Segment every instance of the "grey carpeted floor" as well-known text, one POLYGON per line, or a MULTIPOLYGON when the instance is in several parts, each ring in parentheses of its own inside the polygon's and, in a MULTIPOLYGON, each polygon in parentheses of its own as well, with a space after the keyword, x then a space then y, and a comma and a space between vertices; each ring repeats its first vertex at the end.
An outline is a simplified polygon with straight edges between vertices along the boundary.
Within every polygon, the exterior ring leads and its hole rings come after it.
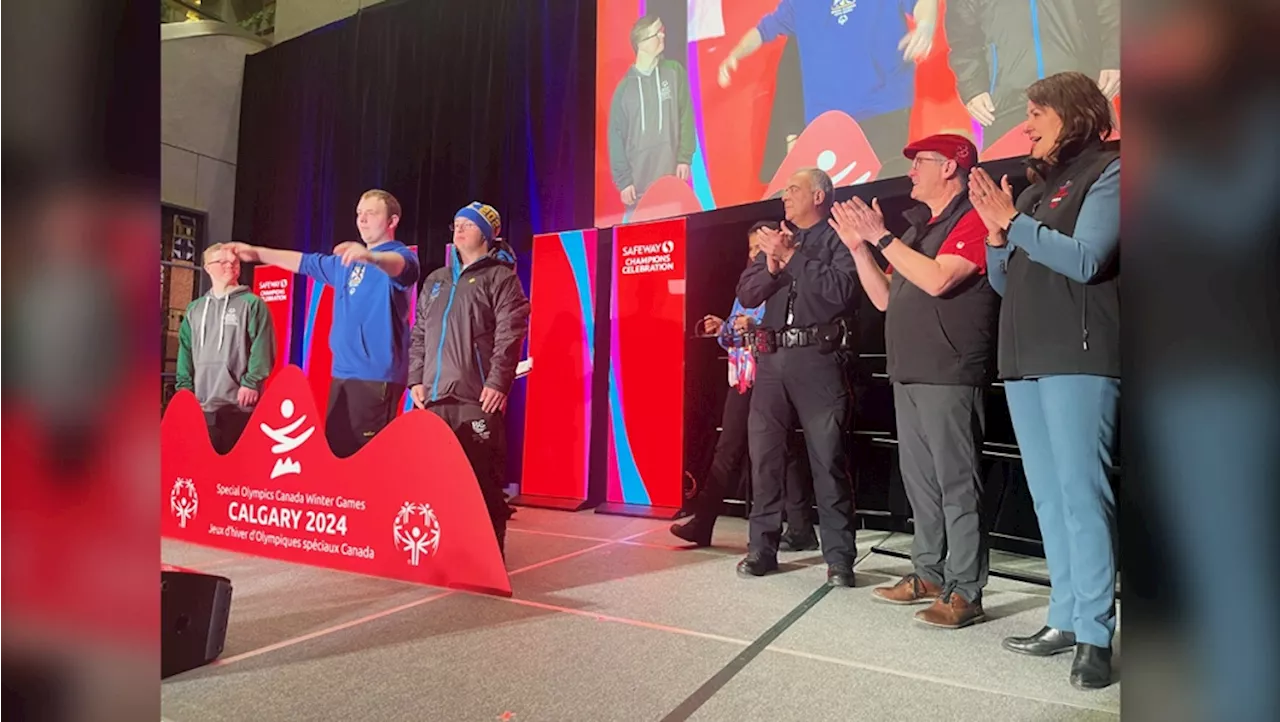
POLYGON ((1087 694, 1068 685, 1070 654, 1048 659, 1023 658, 1000 650, 1001 637, 1036 631, 1044 622, 1048 588, 992 577, 984 596, 989 621, 960 631, 937 630, 912 622, 913 608, 874 603, 869 590, 910 570, 906 560, 869 552, 887 533, 860 531, 857 588, 821 591, 826 570, 817 552, 782 554, 783 572, 750 581, 735 577, 734 566, 745 550, 746 521, 724 517, 717 528, 716 547, 696 551, 676 545, 666 522, 522 508, 513 521, 507 544, 514 598, 503 599, 323 570, 165 541, 162 561, 229 577, 235 586, 226 649, 219 662, 163 681, 162 715, 173 722, 306 720, 310 721, 587 722, 666 720, 910 720, 936 716, 950 720, 1109 720, 1119 717, 1120 684, 1087 694))

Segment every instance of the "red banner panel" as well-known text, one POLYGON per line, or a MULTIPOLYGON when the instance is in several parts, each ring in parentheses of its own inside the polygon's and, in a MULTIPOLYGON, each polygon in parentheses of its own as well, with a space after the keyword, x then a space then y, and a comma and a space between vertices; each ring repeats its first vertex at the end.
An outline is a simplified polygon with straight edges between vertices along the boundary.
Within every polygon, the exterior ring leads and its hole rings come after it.
POLYGON ((193 394, 181 392, 172 399, 161 425, 161 482, 162 533, 164 537, 287 561, 417 583, 510 596, 510 584, 476 478, 456 437, 442 420, 426 410, 401 415, 351 458, 337 460, 324 439, 323 420, 301 370, 288 365, 265 392, 244 433, 230 454, 220 457, 211 447, 203 415, 193 394))
POLYGON ((527 379, 525 417, 523 470, 518 504, 578 509, 587 497, 589 480, 596 295, 597 230, 590 230, 538 235, 533 239, 529 355, 538 368, 527 379))
POLYGON ((610 321, 608 474, 605 512, 646 513, 634 507, 648 508, 651 515, 674 516, 682 505, 684 391, 686 234, 684 218, 615 228, 613 239, 613 274, 610 321))
POLYGON ((258 265, 254 268, 253 293, 258 296, 266 303, 272 319, 276 340, 276 357, 272 372, 272 377, 287 363, 290 357, 291 344, 293 288, 296 281, 296 274, 283 268, 265 265, 258 265))

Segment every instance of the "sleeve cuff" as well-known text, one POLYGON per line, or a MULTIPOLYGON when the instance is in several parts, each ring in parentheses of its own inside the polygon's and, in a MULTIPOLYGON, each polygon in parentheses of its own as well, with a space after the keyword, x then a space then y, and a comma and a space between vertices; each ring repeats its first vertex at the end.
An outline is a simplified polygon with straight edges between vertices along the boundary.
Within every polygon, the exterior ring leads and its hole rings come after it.
POLYGON ((1006 231, 1007 239, 1006 247, 1010 250, 1016 247, 1021 247, 1025 248, 1029 241, 1034 238, 1035 232, 1038 222, 1024 213, 1019 213, 1006 231))

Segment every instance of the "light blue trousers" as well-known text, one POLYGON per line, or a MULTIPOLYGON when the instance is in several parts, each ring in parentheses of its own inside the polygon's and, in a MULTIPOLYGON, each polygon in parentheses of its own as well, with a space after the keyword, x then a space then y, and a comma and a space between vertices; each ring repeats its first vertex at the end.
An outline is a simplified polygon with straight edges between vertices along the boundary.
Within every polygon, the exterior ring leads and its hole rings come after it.
POLYGON ((1040 528, 1052 587, 1047 624, 1055 629, 1074 632, 1079 642, 1109 648, 1115 627, 1116 505, 1111 481, 1117 436, 1120 379, 1085 375, 1060 375, 1004 383, 1015 432, 1040 528))

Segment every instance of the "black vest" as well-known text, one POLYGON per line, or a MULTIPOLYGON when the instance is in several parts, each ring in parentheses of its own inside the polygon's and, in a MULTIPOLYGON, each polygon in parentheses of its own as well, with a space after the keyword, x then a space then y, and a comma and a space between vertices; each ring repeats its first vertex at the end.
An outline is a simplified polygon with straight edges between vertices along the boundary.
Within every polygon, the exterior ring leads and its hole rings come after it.
MULTIPOLYGON (((975 275, 940 297, 931 296, 895 272, 892 276, 885 325, 888 374, 893 382, 981 386, 991 382, 995 375, 995 337, 1000 300, 984 275, 975 275)), ((951 232, 972 206, 966 193, 954 198, 934 223, 930 223, 928 208, 921 206, 910 210, 905 215, 912 225, 900 241, 926 256, 934 258, 951 232)))
MULTIPOLYGON (((1007 263, 1007 279, 999 325, 999 372, 1002 380, 1065 374, 1084 374, 1120 378, 1119 305, 1119 256, 1090 283, 1084 285, 1031 260, 1021 249, 1015 249, 1007 263)), ((1064 166, 1052 168, 1045 179, 1027 188, 1017 199, 1016 209, 1050 228, 1071 236, 1085 196, 1109 164, 1119 158, 1119 151, 1095 148, 1085 151, 1064 166)))

